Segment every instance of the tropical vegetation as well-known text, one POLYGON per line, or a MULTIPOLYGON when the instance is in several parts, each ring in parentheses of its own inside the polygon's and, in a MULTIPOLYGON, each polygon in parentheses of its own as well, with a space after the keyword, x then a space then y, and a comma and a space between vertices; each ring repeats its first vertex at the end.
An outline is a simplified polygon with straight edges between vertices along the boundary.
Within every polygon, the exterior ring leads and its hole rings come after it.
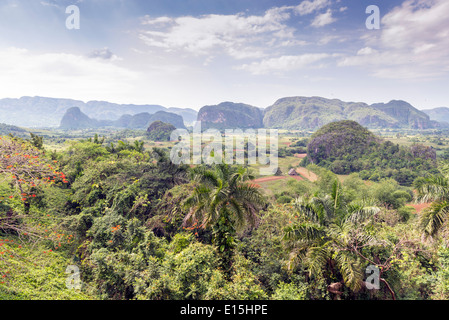
POLYGON ((332 124, 311 136, 290 138, 273 181, 258 180, 256 167, 224 164, 190 166, 173 164, 170 160, 168 142, 155 142, 143 132, 119 131, 101 137, 91 132, 66 137, 61 148, 52 151, 45 136, 34 134, 27 137, 1 136, 0 144, 0 299, 211 300, 328 300, 337 299, 368 300, 413 299, 449 299, 449 255, 447 223, 449 219, 449 171, 445 160, 430 149, 413 143, 406 146, 387 141, 349 122, 332 124), (302 170, 296 177, 287 176, 287 160, 303 166, 315 179, 307 179, 302 170), (403 171, 406 180, 387 174, 372 178, 378 165, 381 171, 409 169, 413 174, 403 171), (361 170, 336 171, 338 160, 352 169, 359 162, 361 170), (310 159, 304 160, 295 157, 299 150, 308 152, 310 159), (323 140, 335 145, 337 149, 321 147, 323 140))

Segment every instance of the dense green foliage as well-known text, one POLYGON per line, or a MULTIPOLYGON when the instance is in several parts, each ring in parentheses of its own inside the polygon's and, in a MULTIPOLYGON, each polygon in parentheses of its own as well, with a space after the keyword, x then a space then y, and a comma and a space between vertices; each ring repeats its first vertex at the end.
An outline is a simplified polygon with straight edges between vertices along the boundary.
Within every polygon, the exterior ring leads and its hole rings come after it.
POLYGON ((208 170, 201 167, 194 169, 194 175, 193 180, 197 183, 190 197, 186 199, 185 203, 190 209, 184 220, 186 224, 193 226, 205 227, 212 226, 213 234, 213 242, 218 249, 221 268, 228 279, 233 274, 233 259, 234 253, 236 232, 238 227, 242 227, 246 221, 253 225, 257 219, 257 214, 260 208, 264 204, 264 200, 257 187, 247 182, 252 178, 244 168, 234 168, 224 164, 215 166, 214 170, 208 170))
MULTIPOLYGON (((414 189, 390 178, 364 182, 361 171, 342 178, 320 165, 327 162, 307 166, 319 178, 315 181, 288 179, 271 188, 254 182, 251 167, 222 165, 189 167, 174 165, 169 159, 167 149, 146 148, 148 141, 128 140, 123 136, 107 137, 72 140, 60 151, 48 152, 39 137, 34 135, 28 140, 18 139, 15 147, 19 154, 32 149, 44 165, 50 164, 66 181, 35 185, 28 205, 18 197, 9 197, 16 192, 8 162, 1 175, 0 184, 0 299, 152 299, 156 300, 227 299, 251 300, 256 299, 447 299, 449 290, 447 278, 449 260, 446 224, 449 186, 443 165, 435 175, 415 180, 418 201, 434 201, 429 208, 418 214, 409 206, 415 199, 414 189), (76 265, 80 270, 81 289, 66 287, 66 267, 76 265), (370 290, 366 285, 368 265, 380 269, 379 290, 370 290)), ((384 143, 364 129, 354 139, 359 143, 369 142, 362 148, 345 149, 360 153, 364 158, 363 148, 387 154, 397 145, 384 143)), ((307 141, 303 139, 291 143, 290 148, 304 148, 307 141)), ((360 129, 351 123, 346 124, 353 137, 360 129)), ((412 155, 425 157, 427 149, 419 148, 412 155)), ((320 132, 330 133, 333 139, 332 131, 325 128, 320 132)), ((27 181, 33 181, 38 176, 29 176, 27 181)), ((339 159, 328 160, 330 165, 339 159)))
POLYGON ((384 178, 393 178, 401 184, 410 186, 416 178, 437 172, 436 165, 436 152, 432 148, 417 144, 407 147, 382 140, 354 121, 343 120, 345 121, 333 122, 324 126, 313 134, 307 148, 308 157, 305 162, 310 162, 325 167, 338 174, 347 174, 359 171, 362 178, 374 181, 378 181, 384 178))
POLYGON ((147 135, 149 139, 156 141, 169 141, 170 139, 171 134, 176 128, 172 125, 168 123, 165 123, 161 121, 156 121, 151 123, 147 130, 147 135))

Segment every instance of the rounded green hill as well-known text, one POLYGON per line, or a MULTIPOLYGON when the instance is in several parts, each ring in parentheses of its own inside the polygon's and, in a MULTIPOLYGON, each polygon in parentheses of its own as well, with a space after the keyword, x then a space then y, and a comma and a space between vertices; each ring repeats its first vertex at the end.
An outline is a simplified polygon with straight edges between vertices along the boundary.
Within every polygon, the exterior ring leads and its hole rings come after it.
POLYGON ((308 154, 309 158, 313 163, 318 164, 325 160, 331 160, 339 159, 350 156, 351 157, 359 157, 364 154, 370 152, 372 146, 374 146, 380 143, 380 139, 367 129, 356 122, 351 120, 344 120, 342 121, 332 122, 322 127, 313 134, 311 140, 308 145, 308 154))

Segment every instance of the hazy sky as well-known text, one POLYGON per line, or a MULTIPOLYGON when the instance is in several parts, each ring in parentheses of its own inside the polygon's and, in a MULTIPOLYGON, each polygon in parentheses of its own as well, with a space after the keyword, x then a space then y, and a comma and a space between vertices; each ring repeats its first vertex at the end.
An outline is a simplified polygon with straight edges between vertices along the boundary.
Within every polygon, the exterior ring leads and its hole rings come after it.
POLYGON ((196 109, 225 101, 240 102, 262 107, 270 106, 279 98, 291 96, 320 96, 348 101, 387 102, 393 99, 406 100, 419 109, 449 106, 449 0, 285 0, 281 1, 255 0, 7 0, 0 0, 0 98, 17 98, 23 96, 40 96, 88 100, 105 100, 119 103, 158 104, 168 107, 188 107, 196 109), (80 9, 80 29, 69 30, 66 26, 66 7, 74 4, 80 9), (377 5, 380 10, 380 29, 368 30, 365 24, 368 5, 377 5))

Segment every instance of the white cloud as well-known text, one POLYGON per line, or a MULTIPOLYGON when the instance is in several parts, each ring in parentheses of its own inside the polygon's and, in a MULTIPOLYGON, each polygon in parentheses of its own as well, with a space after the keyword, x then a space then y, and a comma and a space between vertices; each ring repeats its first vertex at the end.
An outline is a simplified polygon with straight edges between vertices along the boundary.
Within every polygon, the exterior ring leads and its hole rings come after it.
POLYGON ((203 103, 208 104, 219 97, 224 99, 226 95, 222 88, 217 90, 216 85, 224 85, 219 81, 211 78, 209 74, 188 65, 181 64, 175 59, 169 63, 162 63, 157 54, 150 60, 147 52, 142 53, 134 52, 132 56, 122 60, 107 60, 99 58, 91 58, 83 54, 72 54, 56 52, 48 53, 40 53, 20 48, 0 49, 0 86, 3 97, 18 98, 24 96, 45 96, 49 97, 77 99, 85 101, 94 100, 102 100, 119 103, 152 104, 160 104, 166 106, 171 106, 197 108, 203 103))
POLYGON ((331 5, 331 1, 329 0, 307 0, 302 2, 297 6, 295 8, 295 12, 301 15, 305 15, 310 14, 316 11, 327 7, 331 5))
POLYGON ((304 46, 309 44, 310 43, 304 40, 289 39, 284 41, 279 44, 281 46, 287 47, 294 46, 304 46))
POLYGON ((143 19, 142 24, 145 25, 151 25, 164 24, 173 22, 173 18, 168 17, 164 16, 159 17, 152 19, 149 15, 145 15, 143 19))
POLYGON ((40 1, 40 4, 43 6, 50 6, 55 7, 61 9, 61 8, 65 8, 70 5, 82 3, 85 0, 48 0, 44 1, 40 1))
POLYGON ((55 53, 35 54, 25 49, 17 48, 8 48, 0 51, 0 86, 5 94, 11 97, 19 97, 25 95, 34 95, 58 97, 85 97, 94 99, 98 97, 106 97, 113 92, 117 96, 121 95, 126 96, 131 92, 134 83, 138 83, 141 78, 139 73, 118 66, 108 60, 98 59, 92 59, 84 56, 62 53, 55 53))
POLYGON ((326 35, 319 39, 318 44, 323 45, 325 45, 333 41, 337 41, 341 42, 344 41, 344 38, 340 36, 336 35, 326 35))
POLYGON ((141 24, 146 28, 140 32, 139 37, 147 46, 164 49, 170 52, 181 51, 196 55, 207 55, 219 52, 224 53, 236 59, 260 57, 265 55, 264 51, 277 45, 287 45, 289 39, 294 45, 294 29, 285 24, 291 15, 291 7, 276 7, 266 11, 262 16, 241 14, 229 15, 209 14, 198 17, 184 16, 173 18, 163 17, 153 18, 146 16, 141 24))
POLYGON ((326 25, 330 24, 336 21, 336 19, 332 16, 332 12, 329 8, 325 13, 317 15, 313 21, 312 20, 311 26, 316 27, 322 27, 326 25))
POLYGON ((260 75, 272 73, 282 73, 290 71, 295 70, 313 67, 318 67, 315 63, 334 56, 326 53, 315 53, 313 54, 291 55, 287 55, 275 58, 271 58, 249 64, 245 64, 235 69, 241 70, 245 70, 255 75, 260 75))
POLYGON ((114 61, 121 60, 121 58, 120 58, 112 52, 109 48, 105 47, 105 48, 92 51, 86 56, 93 59, 98 59, 114 61))
POLYGON ((365 47, 361 49, 357 52, 358 57, 359 56, 364 55, 369 55, 377 53, 378 51, 370 47, 365 47))
POLYGON ((363 38, 367 47, 361 49, 355 56, 346 57, 340 61, 339 66, 363 66, 371 71, 373 75, 383 78, 414 79, 431 79, 449 74, 449 24, 447 18, 449 14, 449 2, 445 0, 407 0, 384 16, 381 22, 381 29, 379 33, 369 32, 363 38))
POLYGON ((59 8, 60 6, 58 4, 44 1, 41 1, 40 4, 44 6, 51 6, 59 8))
POLYGON ((244 50, 237 50, 231 47, 232 48, 228 48, 228 54, 232 57, 236 59, 252 59, 261 58, 267 55, 264 52, 258 48, 247 48, 244 50))
POLYGON ((396 8, 391 12, 384 16, 382 23, 384 27, 381 38, 382 44, 388 47, 400 49, 407 49, 425 44, 442 43, 448 44, 449 28, 449 24, 447 18, 449 14, 449 2, 444 0, 418 1, 408 1, 403 2, 402 6, 396 8))
MULTIPOLYGON (((190 55, 204 57, 208 65, 212 60, 209 56, 216 58, 223 54, 238 60, 245 59, 257 59, 291 54, 291 48, 311 44, 298 36, 297 31, 288 21, 295 15, 314 15, 312 25, 318 28, 335 22, 332 12, 328 7, 332 5, 332 0, 306 0, 295 6, 288 6, 274 7, 259 15, 250 15, 243 13, 229 15, 209 14, 196 17, 192 16, 169 17, 165 16, 158 17, 146 16, 142 17, 142 30, 139 31, 138 38, 148 46, 156 50, 162 50, 169 53, 179 53, 182 58, 190 55), (321 9, 326 11, 320 13, 321 9)), ((323 39, 326 43, 333 39, 323 39)))

